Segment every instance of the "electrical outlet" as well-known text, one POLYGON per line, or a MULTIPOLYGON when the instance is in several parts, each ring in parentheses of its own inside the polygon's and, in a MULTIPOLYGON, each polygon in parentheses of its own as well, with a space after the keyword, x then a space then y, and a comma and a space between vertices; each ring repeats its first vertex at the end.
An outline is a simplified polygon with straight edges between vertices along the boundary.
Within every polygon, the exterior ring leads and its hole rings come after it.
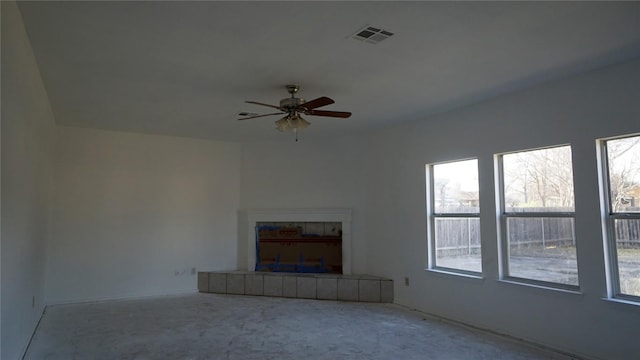
POLYGON ((196 267, 192 267, 191 270, 191 275, 196 275, 196 267))
POLYGON ((35 308, 35 296, 32 296, 32 308, 35 308))
POLYGON ((404 284, 405 286, 409 286, 410 282, 409 281, 409 277, 404 277, 404 284))

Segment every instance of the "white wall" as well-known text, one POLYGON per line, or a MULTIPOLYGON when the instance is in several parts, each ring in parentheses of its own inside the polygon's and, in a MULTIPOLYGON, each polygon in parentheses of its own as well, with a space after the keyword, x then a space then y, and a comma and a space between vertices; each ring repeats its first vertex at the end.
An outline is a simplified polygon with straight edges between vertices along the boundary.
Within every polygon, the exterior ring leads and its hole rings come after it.
POLYGON ((196 277, 190 270, 232 270, 237 268, 237 211, 239 202, 241 149, 239 144, 65 127, 58 127, 54 179, 54 212, 52 218, 52 238, 48 244, 46 290, 48 304, 108 298, 132 297, 196 291, 196 277))
POLYGON ((606 295, 605 269, 601 228, 595 143, 597 138, 640 132, 640 60, 553 82, 477 105, 457 110, 400 127, 379 132, 371 139, 369 170, 367 226, 370 273, 393 277, 396 285, 396 302, 448 318, 596 359, 630 359, 640 353, 640 306, 602 300, 606 295), (502 152, 566 143, 572 144, 576 205, 576 229, 581 295, 498 281, 497 239, 493 155, 502 152), (425 163, 479 157, 481 218, 484 279, 474 279, 426 271, 427 251, 425 213, 425 163), (402 284, 403 276, 410 277, 410 287, 402 284))
POLYGON ((2 176, 1 245, 1 345, 0 358, 9 360, 20 358, 41 315, 44 305, 44 262, 51 173, 51 158, 54 135, 54 120, 47 95, 43 86, 38 68, 16 3, 1 1, 2 21, 2 53, 1 64, 2 92, 2 112, 1 169, 2 176), (35 306, 31 305, 35 296, 35 306))
MULTIPOLYGON (((243 149, 241 203, 243 209, 352 208, 352 273, 365 273, 367 258, 365 226, 365 200, 364 175, 366 154, 364 138, 344 137, 315 142, 302 140, 296 143, 291 135, 291 140, 282 142, 265 142, 244 144, 243 149)), ((239 226, 239 267, 245 270, 247 249, 246 245, 247 229, 243 212, 239 226)))

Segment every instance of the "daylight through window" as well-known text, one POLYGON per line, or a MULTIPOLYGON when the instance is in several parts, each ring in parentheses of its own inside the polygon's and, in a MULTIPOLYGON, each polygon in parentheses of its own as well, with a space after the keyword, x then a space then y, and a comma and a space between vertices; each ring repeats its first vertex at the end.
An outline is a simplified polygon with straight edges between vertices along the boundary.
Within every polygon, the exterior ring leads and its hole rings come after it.
POLYGON ((427 166, 428 182, 427 190, 429 195, 427 208, 429 216, 430 268, 445 268, 465 272, 482 273, 479 212, 478 160, 474 159, 427 166))
POLYGON ((607 210, 607 225, 613 280, 615 296, 621 296, 640 297, 640 136, 635 136, 604 141, 603 143, 605 158, 603 162, 605 165, 606 183, 608 199, 607 210))
POLYGON ((578 280, 574 226, 574 197, 571 152, 570 145, 550 148, 506 154, 498 157, 501 179, 500 188, 502 217, 501 215, 503 267, 504 277, 523 279, 526 281, 556 284, 562 287, 578 287, 578 280))

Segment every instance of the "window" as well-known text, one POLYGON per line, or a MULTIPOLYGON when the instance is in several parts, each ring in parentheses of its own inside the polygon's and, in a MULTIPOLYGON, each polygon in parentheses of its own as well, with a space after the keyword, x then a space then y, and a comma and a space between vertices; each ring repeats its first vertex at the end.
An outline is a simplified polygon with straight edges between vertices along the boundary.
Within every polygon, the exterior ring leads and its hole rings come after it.
POLYGON ((476 159, 431 165, 427 166, 427 203, 429 238, 429 268, 446 268, 462 272, 477 273, 482 273, 481 257, 479 206, 478 163, 476 159))
POLYGON ((497 156, 501 180, 499 192, 501 199, 501 243, 503 267, 502 277, 517 278, 529 282, 571 288, 578 287, 578 280, 574 226, 574 199, 572 166, 570 145, 506 154, 497 156))
POLYGON ((602 141, 602 155, 601 160, 604 165, 605 180, 603 179, 606 187, 607 237, 609 249, 611 273, 613 278, 612 285, 614 296, 621 297, 629 297, 637 301, 640 297, 640 136, 627 137, 602 141))

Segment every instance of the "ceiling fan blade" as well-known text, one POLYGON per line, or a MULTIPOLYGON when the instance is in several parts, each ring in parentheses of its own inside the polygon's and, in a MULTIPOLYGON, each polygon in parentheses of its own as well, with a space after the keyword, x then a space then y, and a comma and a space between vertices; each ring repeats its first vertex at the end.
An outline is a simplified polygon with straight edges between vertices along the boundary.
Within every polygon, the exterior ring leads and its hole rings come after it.
POLYGON ((309 115, 318 116, 335 117, 340 118, 349 118, 352 114, 351 112, 331 111, 315 110, 311 110, 305 113, 305 114, 309 115))
POLYGON ((279 113, 273 113, 269 114, 259 115, 248 117, 236 119, 239 120, 245 120, 257 118, 269 116, 285 114, 281 112, 277 112, 279 113))
POLYGON ((304 103, 300 106, 308 110, 311 110, 320 107, 328 105, 333 104, 335 101, 327 97, 321 97, 304 103))
POLYGON ((265 106, 273 108, 280 110, 280 107, 278 106, 268 104, 252 101, 245 101, 245 103, 247 103, 259 105, 265 106))

